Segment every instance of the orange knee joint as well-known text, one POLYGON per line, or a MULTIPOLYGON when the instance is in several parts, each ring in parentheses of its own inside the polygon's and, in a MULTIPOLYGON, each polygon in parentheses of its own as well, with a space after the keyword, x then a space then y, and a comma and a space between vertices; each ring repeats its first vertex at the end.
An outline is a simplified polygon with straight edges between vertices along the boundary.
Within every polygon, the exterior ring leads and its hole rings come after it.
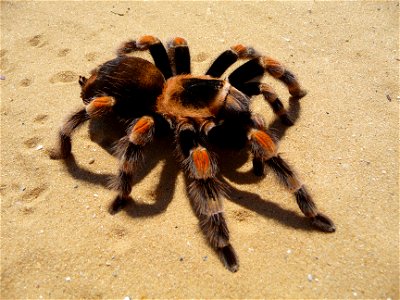
POLYGON ((143 116, 145 117, 140 118, 133 127, 130 135, 129 136, 129 141, 137 145, 143 145, 150 141, 153 135, 155 124, 153 118, 147 116, 143 116))
POLYGON ((261 59, 261 63, 262 65, 268 73, 269 73, 275 78, 279 78, 284 74, 285 70, 284 66, 278 61, 272 58, 268 57, 264 57, 261 59))
POLYGON ((111 112, 112 108, 113 107, 115 103, 115 99, 113 97, 107 96, 103 96, 105 97, 97 97, 86 106, 86 111, 90 117, 99 117, 107 113, 111 112))
POLYGON ((259 55, 253 48, 245 46, 241 44, 237 44, 239 45, 232 46, 231 49, 231 50, 237 54, 239 58, 243 59, 248 58, 253 58, 259 56, 259 55))
POLYGON ((276 155, 277 150, 277 146, 269 135, 263 131, 256 129, 252 129, 249 134, 249 138, 252 142, 253 146, 253 150, 255 151, 257 155, 263 157, 264 159, 268 159, 276 155))
POLYGON ((145 36, 140 37, 136 42, 137 47, 141 50, 147 50, 151 45, 155 44, 160 43, 160 40, 157 38, 153 36, 149 35, 145 35, 145 36))
POLYGON ((175 37, 171 42, 171 44, 173 47, 178 46, 187 46, 187 41, 183 38, 179 37, 175 37))
POLYGON ((192 167, 191 165, 192 172, 192 176, 197 179, 206 179, 214 176, 215 174, 211 158, 207 150, 203 147, 199 146, 192 151, 190 155, 191 155, 191 159, 192 167))

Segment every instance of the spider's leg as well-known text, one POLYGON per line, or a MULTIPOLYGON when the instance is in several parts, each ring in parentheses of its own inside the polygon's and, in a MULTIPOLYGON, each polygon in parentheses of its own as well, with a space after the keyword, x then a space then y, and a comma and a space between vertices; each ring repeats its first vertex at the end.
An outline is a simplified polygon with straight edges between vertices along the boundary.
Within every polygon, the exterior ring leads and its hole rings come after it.
POLYGON ((170 59, 172 65, 175 73, 175 75, 187 74, 191 73, 190 53, 188 45, 185 39, 178 37, 173 38, 168 44, 168 52, 170 59))
POLYGON ((108 113, 112 110, 112 107, 115 103, 115 99, 112 97, 106 96, 94 98, 85 108, 80 109, 69 117, 67 119, 62 126, 59 132, 58 146, 50 152, 50 158, 55 159, 64 159, 71 154, 71 137, 74 131, 82 125, 91 118, 98 117, 108 113))
MULTIPOLYGON (((247 82, 253 79, 264 75, 265 72, 284 83, 288 87, 289 92, 292 96, 297 98, 301 98, 305 96, 307 92, 303 90, 298 80, 294 74, 290 71, 285 68, 280 62, 270 57, 266 56, 260 56, 256 55, 256 56, 241 66, 237 69, 228 77, 231 84, 239 88, 242 84, 247 82)), ((250 58, 246 51, 243 51, 243 58, 250 58)), ((245 46, 240 45, 236 46, 240 48, 245 46)))
POLYGON ((237 88, 244 93, 249 96, 253 96, 262 94, 264 98, 268 103, 271 107, 274 112, 280 119, 284 124, 288 126, 292 126, 293 122, 288 115, 288 113, 279 97, 271 86, 265 83, 255 82, 247 82, 237 88))
POLYGON ((303 183, 299 180, 297 176, 290 166, 277 154, 277 146, 271 137, 265 131, 262 124, 257 120, 255 120, 254 125, 249 131, 248 136, 251 147, 251 150, 257 163, 260 163, 268 165, 287 188, 294 193, 299 207, 305 216, 311 219, 314 226, 318 227, 320 230, 328 232, 334 232, 336 229, 332 220, 325 215, 319 212, 314 201, 303 183))
POLYGON ((169 60, 167 52, 164 46, 158 38, 148 35, 146 35, 141 37, 136 40, 130 40, 122 44, 117 50, 117 55, 121 56, 137 51, 144 51, 149 50, 154 62, 157 67, 163 74, 166 79, 170 78, 172 75, 172 71, 169 60))
POLYGON ((252 58, 261 56, 257 51, 250 47, 245 47, 241 45, 231 47, 231 49, 225 51, 218 56, 211 65, 206 73, 206 74, 211 76, 217 78, 221 77, 224 72, 233 64, 239 59, 252 58))
POLYGON ((55 148, 51 150, 49 154, 51 159, 64 159, 68 157, 71 153, 71 149, 72 147, 71 142, 71 138, 74 131, 86 122, 90 118, 87 113, 85 108, 81 108, 74 113, 69 116, 63 124, 59 131, 58 136, 58 144, 55 148))
POLYGON ((115 148, 117 156, 120 158, 120 162, 118 174, 110 183, 110 187, 118 191, 118 195, 110 207, 110 212, 114 213, 121 209, 126 204, 132 189, 132 182, 134 174, 142 164, 143 158, 143 147, 153 140, 155 129, 155 122, 153 118, 149 116, 144 116, 135 120, 134 120, 128 130, 128 134, 119 140, 115 148))
POLYGON ((198 134, 193 125, 186 123, 178 125, 177 134, 177 151, 180 155, 180 159, 185 170, 186 175, 189 180, 188 193, 200 222, 200 227, 212 246, 220 255, 222 260, 227 268, 233 272, 237 272, 239 264, 237 256, 229 241, 229 233, 223 211, 223 200, 226 196, 226 186, 219 180, 215 177, 218 171, 216 160, 213 154, 204 147, 199 141, 198 134))

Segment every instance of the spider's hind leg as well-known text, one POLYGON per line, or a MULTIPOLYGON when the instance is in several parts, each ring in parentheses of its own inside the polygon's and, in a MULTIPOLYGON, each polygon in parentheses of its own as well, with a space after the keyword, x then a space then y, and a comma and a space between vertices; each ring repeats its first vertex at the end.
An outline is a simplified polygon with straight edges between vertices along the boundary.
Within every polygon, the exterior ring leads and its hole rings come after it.
POLYGON ((249 131, 248 137, 254 158, 253 162, 254 167, 261 168, 263 172, 264 164, 269 166, 274 172, 283 184, 295 195, 298 206, 305 216, 312 220, 313 225, 326 232, 334 232, 336 228, 332 220, 318 210, 316 205, 311 196, 308 192, 305 186, 298 178, 298 177, 292 169, 277 153, 277 146, 269 134, 267 134, 264 127, 256 119, 254 126, 249 131), (258 165, 254 165, 254 161, 256 161, 258 165))
POLYGON ((223 200, 226 196, 227 187, 219 180, 215 177, 218 171, 216 160, 213 153, 207 150, 198 140, 196 131, 192 125, 188 123, 182 123, 177 130, 177 150, 189 181, 188 189, 188 193, 200 222, 199 223, 201 229, 214 249, 218 252, 224 264, 231 272, 237 272, 239 265, 237 256, 229 241, 229 232, 223 211, 223 200))
POLYGON ((238 89, 244 93, 249 96, 254 96, 262 94, 265 100, 269 104, 276 115, 285 125, 290 126, 294 124, 289 115, 282 102, 274 90, 271 86, 265 83, 255 82, 248 82, 238 87, 238 89))
POLYGON ((232 47, 238 54, 240 59, 245 59, 252 58, 237 69, 228 77, 231 84, 235 86, 238 85, 238 86, 264 74, 266 72, 286 85, 291 95, 299 99, 305 96, 307 93, 301 86, 296 76, 277 60, 270 57, 261 55, 255 51, 248 51, 249 48, 242 45, 237 45, 232 47))
POLYGON ((168 53, 175 75, 190 74, 191 72, 190 51, 186 40, 180 37, 176 37, 168 43, 168 53))

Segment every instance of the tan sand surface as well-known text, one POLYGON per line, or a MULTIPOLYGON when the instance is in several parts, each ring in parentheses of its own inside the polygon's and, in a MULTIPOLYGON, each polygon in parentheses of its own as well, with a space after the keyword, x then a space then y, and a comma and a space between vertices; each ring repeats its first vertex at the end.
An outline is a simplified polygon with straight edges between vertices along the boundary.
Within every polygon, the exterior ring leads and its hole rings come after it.
MULTIPOLYGON (((255 298, 292 298, 399 299, 399 294, 399 108, 399 2, 393 2, 42 2, 11 2, 1 1, 1 149, 1 298, 255 298), (220 154, 221 172, 232 186, 232 200, 226 200, 225 207, 232 242, 240 258, 240 270, 233 274, 225 269, 202 235, 186 194, 184 177, 174 160, 170 143, 165 140, 151 147, 145 168, 138 178, 132 194, 134 201, 126 210, 112 216, 106 211, 116 193, 106 188, 107 177, 117 172, 118 160, 100 146, 101 128, 92 129, 92 140, 85 125, 73 138, 73 158, 66 163, 49 159, 47 152, 55 143, 57 130, 67 114, 80 105, 78 75, 88 75, 90 70, 114 56, 115 50, 121 41, 151 33, 164 41, 176 36, 185 37, 190 44, 194 73, 202 74, 220 52, 237 43, 244 43, 280 60, 299 77, 309 94, 301 100, 301 114, 295 125, 285 131, 280 144, 280 152, 299 172, 321 210, 329 215, 337 225, 337 233, 327 234, 315 230, 301 214, 291 193, 282 188, 269 172, 262 181, 251 174, 251 159, 246 152, 220 154)), ((270 108, 257 96, 252 108, 273 120, 270 108)), ((288 106, 288 92, 279 82, 266 77, 288 106)))

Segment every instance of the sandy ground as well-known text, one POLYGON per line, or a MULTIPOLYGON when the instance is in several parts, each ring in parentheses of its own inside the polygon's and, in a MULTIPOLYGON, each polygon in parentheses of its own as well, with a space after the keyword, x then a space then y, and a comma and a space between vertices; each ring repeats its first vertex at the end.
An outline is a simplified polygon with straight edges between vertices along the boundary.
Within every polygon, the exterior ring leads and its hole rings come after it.
MULTIPOLYGON (((366 298, 399 299, 399 193, 398 189, 399 79, 399 2, 170 2, 9 2, 1 1, 1 134, 1 298, 321 298, 366 298), (271 173, 261 181, 251 174, 251 159, 246 152, 220 155, 221 173, 233 187, 231 198, 225 205, 232 242, 240 258, 240 269, 235 275, 225 269, 200 232, 197 221, 186 195, 184 178, 172 157, 170 141, 162 141, 149 150, 150 155, 132 193, 133 203, 114 217, 106 211, 116 193, 106 188, 107 177, 117 172, 117 159, 96 143, 96 131, 90 139, 86 125, 74 136, 73 147, 74 158, 66 162, 49 160, 47 152, 54 144, 57 131, 65 115, 80 105, 78 75, 88 75, 91 69, 113 57, 120 42, 151 33, 164 41, 176 36, 186 37, 191 47, 194 73, 202 74, 220 52, 237 43, 252 45, 257 49, 280 60, 299 77, 309 94, 301 100, 301 114, 295 125, 284 132, 280 145, 281 154, 298 170, 322 211, 334 219, 338 229, 335 234, 325 234, 313 229, 300 212, 291 194, 279 185, 271 173)), ((261 98, 255 98, 253 108, 273 121, 270 109, 261 98)), ((288 93, 278 81, 267 78, 287 105, 288 93)))

